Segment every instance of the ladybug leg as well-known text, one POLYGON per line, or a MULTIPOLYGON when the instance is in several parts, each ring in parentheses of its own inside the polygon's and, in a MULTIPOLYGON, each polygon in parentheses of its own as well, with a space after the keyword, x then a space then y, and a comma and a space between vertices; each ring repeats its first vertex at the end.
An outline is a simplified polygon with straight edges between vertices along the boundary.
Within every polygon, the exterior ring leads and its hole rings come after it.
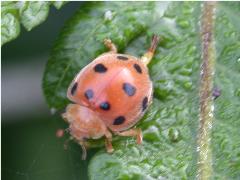
POLYGON ((115 53, 117 53, 117 48, 114 43, 111 43, 113 42, 109 39, 104 39, 104 44, 108 49, 109 47, 110 52, 115 53))
POLYGON ((153 35, 152 38, 151 46, 150 47, 146 53, 141 57, 141 61, 146 65, 150 62, 153 56, 158 44, 159 40, 159 36, 155 35, 153 35))
POLYGON ((108 153, 112 153, 114 150, 112 146, 112 135, 110 131, 106 130, 105 135, 106 137, 105 142, 106 148, 108 153))
POLYGON ((86 149, 87 145, 85 141, 84 140, 80 140, 82 141, 79 141, 80 146, 81 144, 82 152, 82 160, 86 160, 87 156, 87 150, 86 149))
POLYGON ((132 136, 136 137, 136 140, 137 144, 142 144, 142 133, 141 129, 137 128, 133 128, 135 129, 131 129, 126 131, 120 132, 115 133, 120 136, 132 136))
POLYGON ((68 148, 68 143, 74 139, 71 135, 67 140, 64 141, 64 149, 67 150, 68 148))
POLYGON ((68 114, 64 113, 61 115, 64 121, 67 122, 68 122, 67 115, 68 114))

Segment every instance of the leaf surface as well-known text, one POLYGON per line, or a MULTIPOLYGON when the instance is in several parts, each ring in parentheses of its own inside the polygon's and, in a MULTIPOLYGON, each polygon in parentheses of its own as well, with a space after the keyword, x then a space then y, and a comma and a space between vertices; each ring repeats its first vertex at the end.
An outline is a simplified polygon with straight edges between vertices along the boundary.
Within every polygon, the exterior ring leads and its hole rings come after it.
POLYGON ((21 24, 29 31, 46 20, 47 17, 49 12, 49 8, 52 3, 57 9, 60 9, 65 2, 56 1, 58 2, 36 1, 22 1, 6 2, 6 1, 1 3, 1 18, 2 16, 1 27, 2 31, 1 32, 1 40, 2 38, 1 45, 2 45, 16 38, 20 33, 20 24, 21 24))

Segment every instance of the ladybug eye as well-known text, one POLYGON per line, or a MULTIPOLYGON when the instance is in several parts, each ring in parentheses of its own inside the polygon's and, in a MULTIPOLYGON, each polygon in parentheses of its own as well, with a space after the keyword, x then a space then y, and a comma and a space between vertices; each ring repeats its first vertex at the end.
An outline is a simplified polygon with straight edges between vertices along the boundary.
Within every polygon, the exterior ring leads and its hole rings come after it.
POLYGON ((76 91, 78 86, 78 85, 77 81, 76 84, 75 82, 71 89, 71 93, 73 96, 76 91))

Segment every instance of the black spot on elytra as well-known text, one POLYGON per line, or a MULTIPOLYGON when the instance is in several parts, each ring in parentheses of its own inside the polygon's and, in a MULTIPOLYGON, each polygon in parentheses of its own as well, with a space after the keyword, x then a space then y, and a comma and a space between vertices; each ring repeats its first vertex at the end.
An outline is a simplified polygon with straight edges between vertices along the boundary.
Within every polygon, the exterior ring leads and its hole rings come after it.
POLYGON ((79 83, 75 82, 71 89, 71 93, 73 96, 76 91, 78 86, 78 84, 79 83))
POLYGON ((93 90, 89 89, 87 90, 86 90, 84 94, 85 96, 88 100, 92 98, 93 98, 94 94, 93 90))
POLYGON ((148 97, 145 97, 142 102, 142 111, 143 111, 147 108, 148 104, 148 97))
POLYGON ((103 102, 100 104, 100 108, 103 110, 109 110, 110 108, 110 104, 107 102, 103 102))
POLYGON ((118 116, 118 117, 114 119, 113 125, 120 125, 124 123, 125 119, 125 117, 123 116, 118 116))
POLYGON ((136 92, 136 88, 132 85, 129 83, 123 83, 123 89, 125 93, 129 96, 133 96, 136 92))
POLYGON ((142 73, 142 69, 141 68, 138 64, 134 64, 134 67, 137 72, 141 74, 142 73))
POLYGON ((100 64, 95 65, 94 70, 96 72, 100 73, 104 73, 108 70, 107 69, 104 65, 100 63, 100 64))
POLYGON ((120 60, 124 60, 124 61, 128 60, 128 57, 122 56, 118 56, 116 57, 120 60))

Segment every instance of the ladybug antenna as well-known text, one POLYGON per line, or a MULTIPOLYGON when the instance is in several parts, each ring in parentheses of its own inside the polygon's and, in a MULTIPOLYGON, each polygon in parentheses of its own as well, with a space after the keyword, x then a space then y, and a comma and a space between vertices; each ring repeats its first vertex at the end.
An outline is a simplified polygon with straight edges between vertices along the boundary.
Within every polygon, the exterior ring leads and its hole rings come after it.
POLYGON ((152 37, 151 45, 147 52, 141 57, 141 61, 146 65, 150 62, 153 56, 158 45, 160 39, 158 35, 154 34, 152 37))
POLYGON ((154 34, 152 37, 151 45, 148 51, 152 52, 154 55, 154 53, 156 49, 160 39, 158 35, 154 34))

